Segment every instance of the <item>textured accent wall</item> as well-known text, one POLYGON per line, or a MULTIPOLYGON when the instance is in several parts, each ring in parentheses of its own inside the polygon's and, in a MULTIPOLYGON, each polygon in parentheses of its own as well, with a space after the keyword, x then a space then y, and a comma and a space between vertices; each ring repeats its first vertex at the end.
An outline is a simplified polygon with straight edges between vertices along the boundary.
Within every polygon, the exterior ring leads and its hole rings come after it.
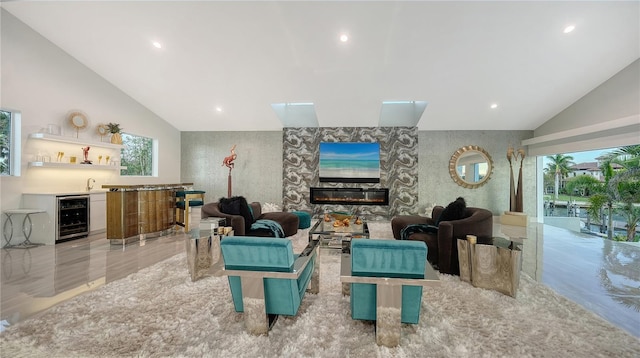
MULTIPOLYGON (((287 128, 282 131, 262 132, 181 132, 181 182, 194 182, 197 189, 207 190, 206 201, 214 201, 226 195, 227 169, 221 164, 232 145, 237 144, 238 157, 233 174, 233 195, 244 195, 250 201, 277 203, 287 210, 307 210, 319 215, 325 210, 349 210, 354 207, 312 205, 309 201, 309 187, 385 187, 390 189, 390 206, 357 206, 358 211, 370 220, 389 220, 392 216, 402 214, 424 214, 427 208, 435 204, 445 205, 459 196, 465 197, 469 205, 487 208, 497 216, 509 208, 509 167, 505 152, 509 145, 517 146, 524 139, 531 138, 533 131, 419 131, 415 128, 395 127, 377 128, 287 128), (320 183, 318 177, 319 145, 320 141, 378 141, 381 146, 381 182, 377 184, 320 183), (448 173, 449 159, 458 148, 467 145, 477 145, 484 148, 492 156, 495 167, 491 178, 487 184, 477 189, 466 189, 453 182, 448 173)), ((536 216, 536 157, 526 157, 524 165, 524 211, 531 216, 536 216)))
POLYGON ((228 168, 222 165, 223 159, 230 154, 230 148, 236 144, 237 158, 235 162, 235 167, 232 171, 232 195, 242 195, 249 201, 254 201, 276 203, 282 206, 282 133, 277 131, 252 132, 181 132, 181 164, 180 173, 182 182, 192 182, 197 189, 206 191, 205 198, 206 202, 213 202, 227 195, 228 168))
MULTIPOLYGON (((519 149, 522 139, 531 138, 533 131, 419 131, 419 192, 420 206, 406 212, 407 214, 424 213, 426 209, 434 205, 446 205, 458 196, 464 197, 469 206, 482 207, 492 211, 494 215, 500 215, 504 211, 509 209, 509 164, 505 154, 510 144, 519 149), (484 186, 474 189, 468 189, 457 185, 449 175, 448 168, 450 158, 459 147, 476 144, 486 150, 493 159, 494 169, 490 179, 484 186)), ((536 216, 536 157, 526 157, 523 165, 524 207, 524 212, 531 216, 536 216)), ((514 175, 517 181, 517 171, 519 167, 514 167, 514 175)))
POLYGON ((283 133, 283 203, 286 210, 309 210, 315 215, 334 210, 354 211, 370 220, 387 219, 400 212, 411 211, 418 203, 418 127, 330 127, 323 128, 284 128, 283 133), (320 183, 318 175, 319 153, 319 142, 376 142, 380 143, 381 159, 381 174, 380 183, 373 184, 361 183, 320 183), (339 187, 390 188, 390 204, 386 206, 360 206, 318 205, 310 203, 309 187, 339 187))

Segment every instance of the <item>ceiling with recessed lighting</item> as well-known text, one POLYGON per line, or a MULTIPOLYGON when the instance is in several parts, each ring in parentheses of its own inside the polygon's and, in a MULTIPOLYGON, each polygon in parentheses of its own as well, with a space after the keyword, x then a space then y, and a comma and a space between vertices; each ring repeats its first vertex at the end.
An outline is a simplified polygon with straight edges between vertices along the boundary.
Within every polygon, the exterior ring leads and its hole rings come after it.
POLYGON ((416 122, 419 130, 533 130, 640 57, 640 13, 638 1, 503 2, 363 1, 348 2, 286 1, 281 2, 163 1, 47 1, 39 2, 2 2, 2 7, 134 99, 182 131, 210 131, 278 130, 301 122, 315 118, 319 127, 333 127, 406 125, 416 122), (280 105, 297 103, 313 105, 290 109, 280 105), (406 104, 383 107, 385 102, 406 104))

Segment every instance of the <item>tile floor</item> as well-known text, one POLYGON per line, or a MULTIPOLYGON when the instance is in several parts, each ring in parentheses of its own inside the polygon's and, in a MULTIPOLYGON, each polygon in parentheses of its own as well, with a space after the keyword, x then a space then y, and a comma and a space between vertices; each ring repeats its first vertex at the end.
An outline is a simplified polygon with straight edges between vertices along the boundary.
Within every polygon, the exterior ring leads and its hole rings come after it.
POLYGON ((541 282, 562 295, 580 304, 584 307, 624 329, 636 337, 640 337, 640 243, 628 243, 612 241, 589 235, 572 232, 565 229, 544 225, 543 265, 541 282))

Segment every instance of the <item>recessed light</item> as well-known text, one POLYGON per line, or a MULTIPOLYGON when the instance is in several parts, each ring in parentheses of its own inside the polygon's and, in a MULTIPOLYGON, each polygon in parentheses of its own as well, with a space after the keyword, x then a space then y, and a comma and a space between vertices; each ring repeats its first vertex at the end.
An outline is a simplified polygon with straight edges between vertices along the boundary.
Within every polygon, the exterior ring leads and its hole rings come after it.
POLYGON ((218 106, 218 107, 215 108, 216 112, 220 113, 223 112, 223 108, 218 106))
POLYGON ((566 34, 571 32, 575 29, 575 25, 569 25, 565 27, 563 31, 566 34))
POLYGON ((347 34, 344 34, 340 35, 340 41, 342 42, 346 42, 350 39, 349 38, 347 34))
POLYGON ((161 43, 157 41, 153 41, 152 44, 155 47, 159 49, 162 48, 162 44, 161 43))
POLYGON ((315 104, 311 102, 287 102, 289 103, 284 103, 288 106, 312 106, 315 104))
POLYGON ((491 110, 492 109, 496 109, 498 106, 498 104, 496 103, 494 103, 490 105, 491 110))

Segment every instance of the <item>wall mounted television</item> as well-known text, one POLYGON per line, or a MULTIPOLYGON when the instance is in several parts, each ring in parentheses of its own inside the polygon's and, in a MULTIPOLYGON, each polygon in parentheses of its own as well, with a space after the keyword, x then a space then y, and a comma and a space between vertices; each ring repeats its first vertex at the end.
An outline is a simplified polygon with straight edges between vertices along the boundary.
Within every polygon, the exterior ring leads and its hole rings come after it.
POLYGON ((380 143, 352 142, 321 142, 319 149, 319 182, 367 183, 380 183, 380 143))

